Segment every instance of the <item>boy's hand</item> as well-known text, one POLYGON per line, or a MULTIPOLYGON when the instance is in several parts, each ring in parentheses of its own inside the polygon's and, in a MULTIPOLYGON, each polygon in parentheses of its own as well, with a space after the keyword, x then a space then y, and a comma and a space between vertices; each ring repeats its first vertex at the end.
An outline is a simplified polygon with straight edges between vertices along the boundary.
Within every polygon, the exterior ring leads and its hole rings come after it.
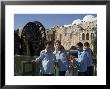
POLYGON ((36 63, 36 60, 32 60, 32 63, 36 63))
POLYGON ((74 58, 73 63, 76 63, 77 59, 78 58, 74 58))

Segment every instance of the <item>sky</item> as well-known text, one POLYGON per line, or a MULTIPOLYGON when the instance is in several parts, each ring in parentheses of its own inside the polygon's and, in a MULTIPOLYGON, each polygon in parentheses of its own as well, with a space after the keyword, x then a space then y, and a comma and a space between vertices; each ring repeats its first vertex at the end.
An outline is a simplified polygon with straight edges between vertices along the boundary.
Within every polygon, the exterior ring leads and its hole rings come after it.
POLYGON ((14 17, 14 28, 15 30, 21 27, 23 27, 29 22, 37 21, 41 22, 43 26, 47 29, 48 29, 55 26, 56 25, 61 26, 71 24, 74 20, 78 19, 82 19, 81 20, 87 15, 92 15, 96 17, 98 15, 94 14, 15 14, 14 17))

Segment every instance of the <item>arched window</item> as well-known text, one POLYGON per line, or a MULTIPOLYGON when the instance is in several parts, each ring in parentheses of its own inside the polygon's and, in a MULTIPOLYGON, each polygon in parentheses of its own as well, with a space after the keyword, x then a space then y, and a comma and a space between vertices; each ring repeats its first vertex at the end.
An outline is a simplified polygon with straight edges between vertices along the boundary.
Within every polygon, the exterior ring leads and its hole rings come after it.
POLYGON ((83 32, 82 36, 82 40, 85 40, 85 34, 83 32))
POLYGON ((72 33, 70 33, 70 39, 72 39, 72 33))
POLYGON ((86 36, 86 40, 89 40, 89 33, 87 33, 86 36))
POLYGON ((94 33, 91 33, 91 39, 94 39, 94 33))

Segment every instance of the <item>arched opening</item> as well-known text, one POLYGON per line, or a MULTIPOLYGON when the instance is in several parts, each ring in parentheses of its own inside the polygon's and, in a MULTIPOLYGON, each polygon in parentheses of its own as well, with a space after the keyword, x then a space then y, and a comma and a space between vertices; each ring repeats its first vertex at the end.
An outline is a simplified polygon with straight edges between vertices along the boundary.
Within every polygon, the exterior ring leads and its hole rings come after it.
POLYGON ((82 40, 85 40, 85 34, 83 32, 82 36, 82 40))
POLYGON ((86 40, 89 40, 89 33, 87 33, 86 36, 86 40))
POLYGON ((91 33, 91 39, 94 39, 94 33, 91 33))
POLYGON ((72 39, 72 33, 70 33, 70 39, 72 39))

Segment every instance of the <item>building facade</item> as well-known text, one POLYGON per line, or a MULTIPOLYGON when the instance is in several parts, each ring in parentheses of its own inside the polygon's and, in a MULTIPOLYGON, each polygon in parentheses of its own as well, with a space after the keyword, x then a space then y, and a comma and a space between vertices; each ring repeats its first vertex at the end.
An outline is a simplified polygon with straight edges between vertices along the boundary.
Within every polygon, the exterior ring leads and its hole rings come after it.
POLYGON ((97 33, 97 18, 91 15, 88 15, 84 17, 83 20, 78 19, 73 21, 73 23, 68 25, 60 26, 56 26, 52 28, 50 28, 50 29, 46 31, 47 40, 50 40, 54 42, 56 40, 60 40, 65 49, 68 50, 72 47, 70 46, 77 46, 75 45, 79 42, 85 43, 83 42, 89 42, 90 44, 90 46, 93 50, 93 41, 96 37, 97 33))

